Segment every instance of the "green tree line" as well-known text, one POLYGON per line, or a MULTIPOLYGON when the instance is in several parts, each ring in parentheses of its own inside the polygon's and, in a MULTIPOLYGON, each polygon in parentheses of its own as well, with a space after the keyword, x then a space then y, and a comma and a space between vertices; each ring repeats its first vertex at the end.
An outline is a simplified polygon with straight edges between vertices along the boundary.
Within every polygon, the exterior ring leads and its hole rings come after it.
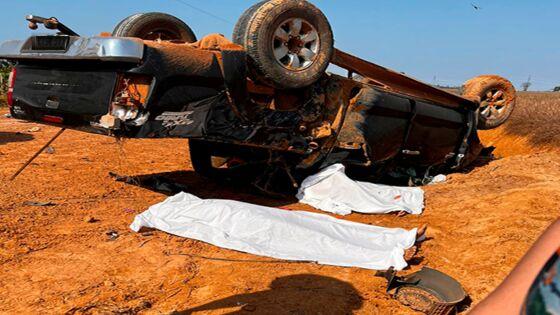
POLYGON ((9 75, 11 71, 11 66, 8 62, 4 60, 0 60, 0 94, 5 94, 7 90, 8 80, 9 75))
POLYGON ((11 71, 11 66, 7 61, 1 60, 0 61, 0 107, 5 106, 6 104, 6 94, 8 87, 8 81, 9 75, 11 71))

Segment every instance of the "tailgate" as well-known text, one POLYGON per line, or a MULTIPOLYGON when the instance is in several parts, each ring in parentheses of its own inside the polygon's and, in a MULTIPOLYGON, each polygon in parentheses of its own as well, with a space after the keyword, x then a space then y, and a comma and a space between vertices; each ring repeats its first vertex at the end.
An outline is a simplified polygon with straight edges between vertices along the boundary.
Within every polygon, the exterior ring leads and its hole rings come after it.
POLYGON ((117 73, 110 71, 82 71, 62 69, 50 69, 18 65, 14 91, 14 105, 23 107, 28 109, 45 111, 51 113, 66 114, 64 113, 86 116, 94 116, 103 115, 108 112, 117 78, 117 73))

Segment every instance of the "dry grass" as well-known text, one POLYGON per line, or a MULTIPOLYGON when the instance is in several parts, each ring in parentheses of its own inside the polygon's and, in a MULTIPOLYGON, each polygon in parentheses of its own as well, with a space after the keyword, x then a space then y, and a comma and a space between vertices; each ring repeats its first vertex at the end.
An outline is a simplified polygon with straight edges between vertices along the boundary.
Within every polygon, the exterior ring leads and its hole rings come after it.
POLYGON ((518 99, 516 107, 512 115, 504 125, 494 130, 480 132, 481 138, 486 145, 492 145, 498 148, 496 152, 499 156, 507 156, 528 154, 532 152, 551 151, 557 151, 560 147, 560 124, 558 124, 560 113, 560 93, 544 92, 519 92, 518 99))
POLYGON ((519 92, 518 105, 512 117, 515 123, 522 123, 526 122, 537 121, 540 123, 553 123, 558 121, 558 115, 560 115, 560 93, 554 92, 519 92))
POLYGON ((547 145, 560 146, 560 124, 558 124, 560 117, 560 93, 542 92, 521 92, 518 98, 518 102, 514 112, 505 126, 505 130, 511 134, 523 137, 527 137, 530 142, 537 146, 547 145))

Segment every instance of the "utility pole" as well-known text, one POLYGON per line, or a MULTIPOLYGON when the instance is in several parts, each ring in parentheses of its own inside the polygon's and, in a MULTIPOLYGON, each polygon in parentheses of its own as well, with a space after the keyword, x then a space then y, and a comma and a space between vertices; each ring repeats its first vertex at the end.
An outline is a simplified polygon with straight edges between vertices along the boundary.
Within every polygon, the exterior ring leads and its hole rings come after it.
POLYGON ((521 87, 524 92, 528 91, 532 84, 531 81, 531 75, 530 75, 527 81, 522 83, 521 87))

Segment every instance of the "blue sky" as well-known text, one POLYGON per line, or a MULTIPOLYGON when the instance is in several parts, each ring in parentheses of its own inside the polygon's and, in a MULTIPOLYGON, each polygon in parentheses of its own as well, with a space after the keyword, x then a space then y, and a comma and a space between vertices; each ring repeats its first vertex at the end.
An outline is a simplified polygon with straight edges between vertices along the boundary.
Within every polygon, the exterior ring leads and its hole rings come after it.
MULTIPOLYGON (((323 10, 332 23, 337 47, 379 64, 404 72, 427 82, 443 84, 456 85, 478 74, 496 73, 511 79, 517 87, 531 75, 533 83, 532 89, 545 90, 560 84, 560 43, 558 39, 560 2, 556 0, 373 0, 314 0, 313 2, 323 10), (480 6, 482 10, 475 10, 470 3, 480 6)), ((155 11, 171 13, 186 21, 195 31, 198 37, 213 32, 218 32, 230 37, 233 25, 242 12, 256 1, 244 0, 66 0, 49 1, 45 0, 23 1, 0 0, 5 10, 1 13, 4 27, 0 28, 0 40, 23 38, 30 34, 23 17, 29 13, 47 17, 56 16, 82 35, 93 35, 103 31, 110 31, 123 18, 133 13, 155 11), (229 22, 211 17, 189 7, 186 3, 213 13, 229 22)))

